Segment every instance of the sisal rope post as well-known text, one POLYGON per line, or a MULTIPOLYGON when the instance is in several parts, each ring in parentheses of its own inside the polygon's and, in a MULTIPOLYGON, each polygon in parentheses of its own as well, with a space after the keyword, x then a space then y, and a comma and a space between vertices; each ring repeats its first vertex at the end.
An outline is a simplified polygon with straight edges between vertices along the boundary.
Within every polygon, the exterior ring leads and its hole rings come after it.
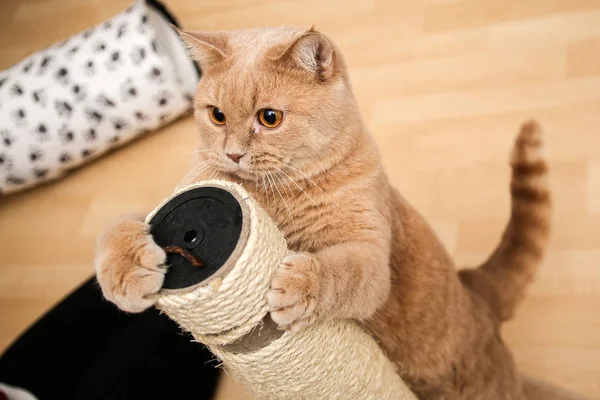
POLYGON ((289 253, 284 236, 271 219, 241 186, 230 182, 213 180, 199 183, 180 189, 147 217, 148 223, 159 209, 171 199, 188 190, 200 187, 213 187, 225 190, 232 194, 240 204, 243 216, 242 231, 237 246, 226 263, 219 271, 200 283, 188 288, 162 291, 156 305, 201 343, 205 344, 222 362, 233 378, 244 385, 259 399, 306 399, 417 400, 401 379, 394 367, 371 336, 351 320, 335 320, 316 323, 295 334, 275 330, 269 314, 265 295, 269 289, 272 275, 280 260, 289 253))

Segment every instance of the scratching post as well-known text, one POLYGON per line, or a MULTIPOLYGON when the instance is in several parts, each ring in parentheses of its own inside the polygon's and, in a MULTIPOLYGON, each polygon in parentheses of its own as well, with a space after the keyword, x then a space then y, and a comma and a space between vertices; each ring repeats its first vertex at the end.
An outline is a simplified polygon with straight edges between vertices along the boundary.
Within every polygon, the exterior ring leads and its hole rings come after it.
POLYGON ((241 186, 226 181, 206 181, 180 190, 146 217, 155 240, 162 248, 178 247, 179 251, 169 252, 169 269, 157 303, 158 307, 206 346, 220 359, 233 378, 242 383, 259 399, 371 399, 375 400, 416 399, 400 378, 375 341, 353 321, 339 320, 316 323, 294 335, 277 330, 270 318, 266 298, 272 275, 280 260, 289 253, 284 237, 269 217, 241 186), (194 263, 205 264, 199 268, 194 263))

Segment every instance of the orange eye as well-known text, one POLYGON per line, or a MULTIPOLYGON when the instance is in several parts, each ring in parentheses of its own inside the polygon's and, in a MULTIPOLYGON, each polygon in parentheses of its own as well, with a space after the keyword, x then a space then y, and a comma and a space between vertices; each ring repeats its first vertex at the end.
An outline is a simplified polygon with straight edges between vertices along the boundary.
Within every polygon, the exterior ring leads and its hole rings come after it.
POLYGON ((258 117, 259 123, 264 126, 268 128, 274 128, 278 127, 281 123, 283 116, 283 112, 278 110, 268 109, 264 109, 258 112, 258 117))
POLYGON ((224 113, 218 108, 214 106, 209 106, 208 108, 209 116, 211 120, 211 121, 217 125, 223 125, 226 123, 226 119, 224 113))

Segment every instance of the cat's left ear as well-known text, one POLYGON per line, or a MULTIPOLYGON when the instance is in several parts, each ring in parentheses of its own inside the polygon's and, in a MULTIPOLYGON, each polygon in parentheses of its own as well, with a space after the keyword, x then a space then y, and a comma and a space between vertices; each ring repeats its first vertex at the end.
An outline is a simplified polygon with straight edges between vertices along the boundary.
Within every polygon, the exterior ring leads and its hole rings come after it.
POLYGON ((334 50, 330 42, 324 35, 312 28, 305 32, 295 39, 279 56, 275 57, 276 61, 287 63, 291 66, 301 68, 322 80, 329 80, 334 74, 334 50))

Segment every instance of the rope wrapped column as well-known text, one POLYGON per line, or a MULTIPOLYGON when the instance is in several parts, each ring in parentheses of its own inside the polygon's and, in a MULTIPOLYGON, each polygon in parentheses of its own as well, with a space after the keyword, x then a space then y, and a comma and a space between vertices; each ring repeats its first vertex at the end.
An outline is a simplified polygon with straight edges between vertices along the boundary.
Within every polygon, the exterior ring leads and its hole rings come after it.
MULTIPOLYGON (((164 211, 166 207, 192 191, 196 191, 201 198, 203 190, 219 190, 229 193, 240 208, 223 205, 228 210, 241 213, 241 229, 235 219, 230 219, 218 227, 225 229, 228 223, 233 224, 237 243, 222 265, 213 265, 209 276, 184 288, 180 281, 175 288, 163 288, 156 305, 200 342, 208 346, 220 360, 233 378, 244 385, 259 399, 335 399, 412 400, 416 398, 403 382, 392 365, 372 337, 355 322, 348 320, 335 320, 317 323, 295 334, 277 330, 270 318, 266 298, 272 275, 280 260, 289 253, 284 236, 271 219, 240 185, 224 181, 206 181, 179 190, 147 216, 147 222, 151 225, 156 241, 158 234, 156 227, 171 217, 170 226, 176 225, 177 216, 164 211)), ((203 200, 208 207, 221 207, 220 203, 207 195, 203 200)), ((178 206, 189 207, 187 201, 180 201, 178 206)), ((211 214, 205 218, 212 219, 218 218, 211 214)), ((159 245, 168 245, 163 238, 159 245)), ((202 228, 188 230, 195 233, 202 228)), ((206 231, 202 240, 208 240, 206 231)), ((168 276, 166 281, 175 281, 168 276)))

